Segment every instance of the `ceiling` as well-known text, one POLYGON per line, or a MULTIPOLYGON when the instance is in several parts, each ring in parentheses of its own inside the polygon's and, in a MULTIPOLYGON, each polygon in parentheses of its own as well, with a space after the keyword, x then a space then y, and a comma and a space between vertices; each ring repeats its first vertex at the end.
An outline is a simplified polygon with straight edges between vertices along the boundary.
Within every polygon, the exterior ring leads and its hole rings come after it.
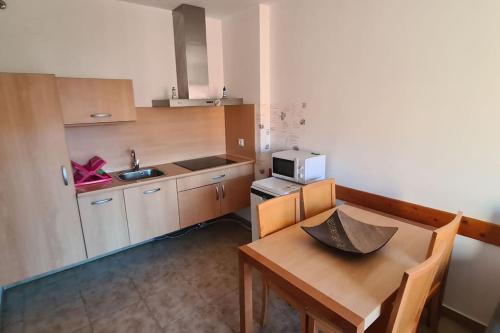
POLYGON ((221 19, 232 15, 247 8, 260 3, 268 3, 272 0, 119 0, 148 6, 171 10, 183 3, 206 8, 206 15, 209 17, 221 19))

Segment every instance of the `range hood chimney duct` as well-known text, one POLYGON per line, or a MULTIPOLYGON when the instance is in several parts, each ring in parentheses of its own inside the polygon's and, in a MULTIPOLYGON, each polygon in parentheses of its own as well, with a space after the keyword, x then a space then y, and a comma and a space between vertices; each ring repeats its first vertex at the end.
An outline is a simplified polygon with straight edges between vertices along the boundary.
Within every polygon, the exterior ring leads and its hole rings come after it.
POLYGON ((152 100, 153 106, 181 107, 184 106, 203 106, 226 105, 243 104, 242 98, 210 98, 209 93, 209 86, 208 63, 206 33, 205 8, 183 4, 174 9, 172 13, 173 17, 175 52, 177 76, 177 81, 178 99, 162 100, 152 100))
POLYGON ((180 99, 204 99, 208 98, 208 87, 209 83, 206 32, 205 10, 204 8, 183 4, 173 10, 173 16, 174 34, 178 92, 180 99))

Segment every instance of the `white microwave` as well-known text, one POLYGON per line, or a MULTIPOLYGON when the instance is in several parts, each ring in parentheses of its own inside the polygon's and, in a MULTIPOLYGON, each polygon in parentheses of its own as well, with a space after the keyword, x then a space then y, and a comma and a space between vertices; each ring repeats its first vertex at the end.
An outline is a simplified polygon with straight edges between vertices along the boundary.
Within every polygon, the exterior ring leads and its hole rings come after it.
POLYGON ((294 150, 283 151, 272 153, 272 176, 288 180, 302 184, 307 184, 319 180, 325 179, 326 160, 326 156, 309 152, 294 150))

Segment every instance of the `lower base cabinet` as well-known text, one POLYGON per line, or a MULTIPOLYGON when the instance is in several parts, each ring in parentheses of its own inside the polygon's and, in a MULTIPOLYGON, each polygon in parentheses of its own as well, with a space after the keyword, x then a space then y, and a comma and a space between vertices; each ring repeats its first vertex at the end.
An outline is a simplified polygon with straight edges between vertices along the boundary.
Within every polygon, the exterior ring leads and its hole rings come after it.
POLYGON ((250 205, 250 190, 252 183, 254 179, 254 174, 229 180, 222 182, 220 186, 222 194, 221 197, 221 215, 229 214, 230 213, 235 212, 250 205))
POLYGON ((183 228, 205 221, 215 218, 220 215, 220 202, 219 200, 221 195, 218 183, 184 191, 178 193, 179 206, 180 222, 181 228, 183 228))
POLYGON ((101 255, 106 253, 129 245, 130 243, 123 191, 117 190, 94 195, 79 197, 78 202, 87 253, 89 258, 101 255))
POLYGON ((128 224, 131 244, 135 244, 159 236, 175 231, 180 229, 177 196, 177 191, 176 180, 170 180, 137 187, 129 188, 124 190, 125 203, 127 211, 128 224))
POLYGON ((130 245, 140 243, 178 230, 199 223, 204 222, 249 206, 250 202, 250 189, 253 179, 253 165, 226 170, 222 172, 206 175, 198 175, 182 178, 180 188, 178 179, 171 179, 123 189, 112 190, 101 193, 80 195, 78 201, 82 226, 88 258, 92 258, 130 245), (213 183, 207 184, 207 179, 213 183), (187 187, 199 185, 193 188, 187 187))
POLYGON ((181 228, 183 228, 215 218, 219 216, 234 212, 250 205, 250 189, 254 176, 254 174, 227 180, 213 184, 178 192, 180 222, 181 228))

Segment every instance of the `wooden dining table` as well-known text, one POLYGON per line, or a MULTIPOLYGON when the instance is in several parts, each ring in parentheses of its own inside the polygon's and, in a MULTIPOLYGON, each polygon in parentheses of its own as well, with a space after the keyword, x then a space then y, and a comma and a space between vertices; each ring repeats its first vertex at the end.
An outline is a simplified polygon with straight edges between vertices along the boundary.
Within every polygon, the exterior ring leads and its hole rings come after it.
POLYGON ((424 261, 432 233, 432 228, 382 213, 347 204, 343 204, 239 248, 240 310, 241 333, 252 332, 253 321, 252 300, 252 269, 259 271, 265 281, 290 297, 308 313, 320 318, 343 332, 362 332, 372 325, 390 306, 400 285, 404 271, 424 261), (386 245, 377 251, 366 255, 358 255, 345 253, 322 244, 308 235, 300 226, 313 226, 323 223, 336 209, 340 209, 357 220, 374 225, 398 227, 398 231, 386 245))

